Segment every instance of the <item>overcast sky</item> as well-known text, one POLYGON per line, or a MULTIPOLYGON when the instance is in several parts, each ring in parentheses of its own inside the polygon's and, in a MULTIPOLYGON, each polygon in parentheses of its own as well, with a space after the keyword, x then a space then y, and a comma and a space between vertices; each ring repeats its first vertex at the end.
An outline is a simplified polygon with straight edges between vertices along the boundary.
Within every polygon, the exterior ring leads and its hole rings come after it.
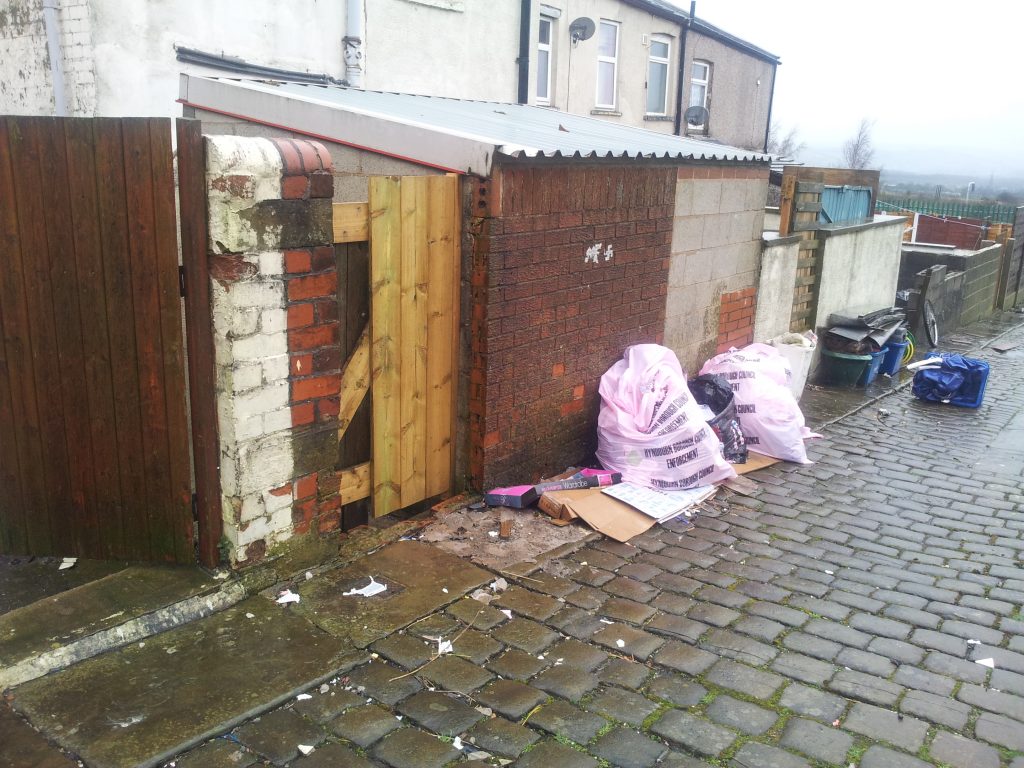
MULTIPOLYGON (((1024 177, 1024 5, 1018 0, 971 0, 955 3, 944 0, 858 0, 697 0, 696 15, 781 57, 772 116, 785 129, 795 126, 808 146, 799 159, 811 164, 840 165, 840 146, 855 133, 862 117, 875 121, 876 162, 891 170, 970 174, 987 183, 989 175, 1024 177)), ((689 0, 673 0, 688 11, 689 0)))

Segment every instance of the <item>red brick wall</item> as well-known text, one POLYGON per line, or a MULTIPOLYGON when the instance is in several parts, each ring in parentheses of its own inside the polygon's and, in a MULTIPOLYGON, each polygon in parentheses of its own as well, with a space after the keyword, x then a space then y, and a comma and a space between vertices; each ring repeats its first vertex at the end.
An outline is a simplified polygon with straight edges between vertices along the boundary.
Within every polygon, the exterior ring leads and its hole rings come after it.
POLYGON ((973 219, 947 219, 922 214, 918 218, 915 238, 918 243, 944 244, 971 250, 978 249, 985 233, 982 220, 973 219))
POLYGON ((631 344, 662 341, 669 264, 676 171, 674 167, 578 163, 546 166, 512 164, 499 168, 474 198, 471 227, 474 238, 471 271, 470 471, 476 488, 530 481, 586 460, 595 449, 599 378, 631 344))
POLYGON ((755 309, 756 305, 756 289, 752 287, 738 291, 722 294, 721 299, 719 320, 718 339, 716 353, 722 353, 733 347, 741 348, 753 342, 755 309))

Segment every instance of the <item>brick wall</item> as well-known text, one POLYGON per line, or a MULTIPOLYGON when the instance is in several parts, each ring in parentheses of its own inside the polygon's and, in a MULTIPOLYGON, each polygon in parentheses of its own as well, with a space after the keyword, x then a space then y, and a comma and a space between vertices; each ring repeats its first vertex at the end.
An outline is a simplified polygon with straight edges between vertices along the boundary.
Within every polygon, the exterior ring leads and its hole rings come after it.
POLYGON ((337 269, 333 244, 331 198, 333 191, 330 155, 321 144, 304 140, 244 138, 220 136, 207 139, 207 189, 209 198, 211 291, 213 307, 224 526, 233 564, 250 565, 296 534, 327 533, 339 528, 342 502, 336 465, 341 354, 338 331, 337 269))
POLYGON ((675 201, 670 275, 666 307, 665 344, 676 352, 684 369, 692 374, 719 349, 719 323, 723 295, 756 288, 761 255, 764 212, 769 172, 767 165, 687 164, 678 168, 675 201))
POLYGON ((753 342, 756 294, 756 289, 752 287, 721 295, 719 315, 717 353, 728 351, 731 347, 741 348, 753 342))
POLYGON ((976 219, 960 219, 936 217, 922 214, 918 216, 915 235, 916 242, 923 243, 951 245, 960 248, 971 250, 979 248, 985 232, 984 222, 976 219))
POLYGON ((552 165, 507 164, 497 169, 491 181, 481 184, 472 204, 470 284, 471 348, 469 402, 470 475, 476 488, 530 481, 586 460, 595 449, 599 378, 631 344, 662 341, 672 225, 675 167, 575 163, 552 165))

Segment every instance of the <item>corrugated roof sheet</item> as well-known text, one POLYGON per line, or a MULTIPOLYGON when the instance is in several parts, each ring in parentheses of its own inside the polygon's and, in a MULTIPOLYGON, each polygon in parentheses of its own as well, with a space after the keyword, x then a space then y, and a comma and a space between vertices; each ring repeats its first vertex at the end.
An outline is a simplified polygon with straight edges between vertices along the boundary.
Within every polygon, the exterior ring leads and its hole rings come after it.
POLYGON ((337 86, 183 76, 182 102, 193 106, 247 118, 440 167, 471 172, 488 171, 494 153, 511 157, 586 158, 643 158, 745 162, 768 162, 768 155, 706 141, 655 132, 590 117, 568 114, 544 107, 370 91, 337 86), (472 159, 452 164, 459 157, 429 159, 435 143, 439 157, 448 148, 476 149, 472 159), (453 140, 439 143, 429 141, 428 135, 453 140), (366 122, 367 118, 378 122, 375 131, 366 122), (487 169, 481 169, 481 157, 486 157, 487 169), (394 130, 383 130, 384 125, 393 126, 394 130), (346 115, 350 120, 332 119, 346 115))

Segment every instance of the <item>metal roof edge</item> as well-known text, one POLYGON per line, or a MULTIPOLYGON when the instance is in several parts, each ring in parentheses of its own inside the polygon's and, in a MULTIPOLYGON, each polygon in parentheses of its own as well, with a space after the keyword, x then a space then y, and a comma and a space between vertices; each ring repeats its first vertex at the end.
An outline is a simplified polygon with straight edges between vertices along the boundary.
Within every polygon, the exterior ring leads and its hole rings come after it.
POLYGON ((391 119, 385 115, 339 109, 291 94, 279 94, 253 83, 225 78, 212 78, 182 74, 179 102, 192 107, 262 124, 449 172, 489 176, 496 148, 493 144, 391 119), (424 134, 430 134, 430 143, 424 143, 424 134))

